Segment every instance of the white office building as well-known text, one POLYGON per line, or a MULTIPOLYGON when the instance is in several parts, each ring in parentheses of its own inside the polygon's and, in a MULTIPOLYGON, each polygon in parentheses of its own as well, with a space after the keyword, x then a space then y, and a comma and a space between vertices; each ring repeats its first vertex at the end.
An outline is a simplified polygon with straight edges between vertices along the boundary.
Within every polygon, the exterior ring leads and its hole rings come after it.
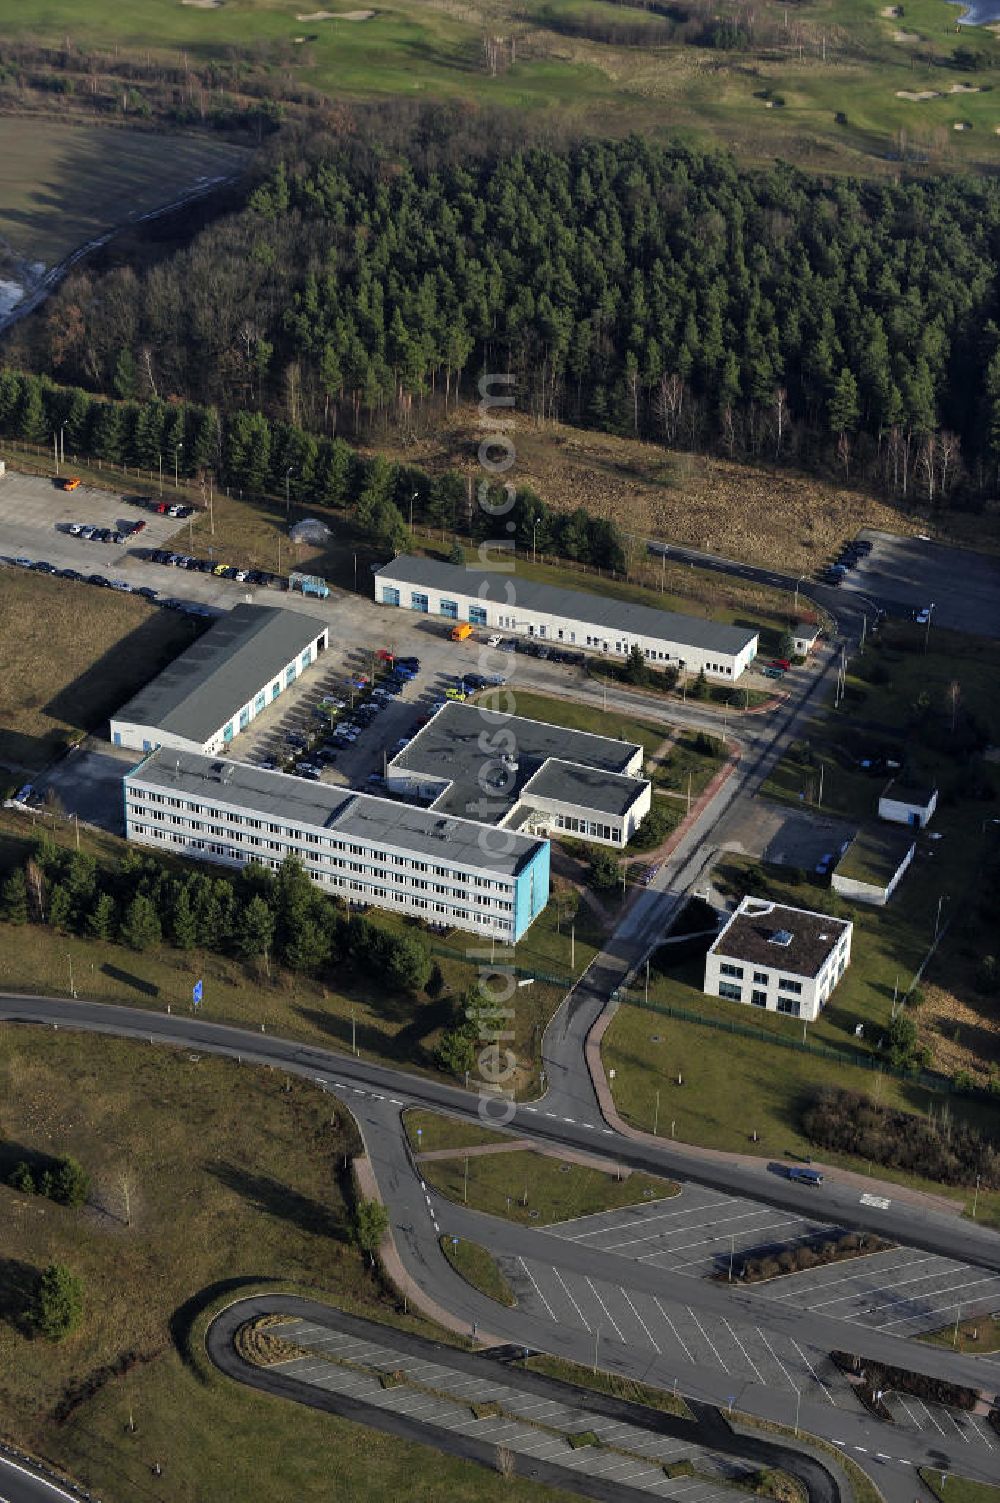
POLYGON ((219 618, 209 630, 116 713, 109 725, 113 744, 144 752, 160 747, 209 755, 221 751, 308 668, 329 645, 328 625, 299 611, 241 603, 219 618))
POLYGON ((129 842, 231 867, 257 861, 276 870, 288 856, 296 858, 319 888, 354 905, 390 910, 510 943, 518 941, 545 906, 549 895, 549 842, 542 839, 288 775, 199 754, 162 749, 152 752, 124 778, 125 828, 129 842))
POLYGON ((416 556, 399 556, 376 572, 374 597, 379 604, 403 608, 506 634, 522 635, 624 660, 637 645, 651 666, 676 668, 729 682, 737 680, 758 654, 757 632, 614 598, 568 590, 519 577, 512 570, 468 568, 416 556))
POLYGON ((632 837, 651 807, 651 784, 642 776, 644 755, 641 745, 452 701, 443 706, 386 768, 386 785, 394 794, 428 803, 431 809, 536 834, 562 832, 591 842, 622 846, 632 837))
POLYGON ((706 955, 704 990, 706 994, 814 1022, 850 962, 853 926, 850 921, 746 896, 727 923, 706 955))

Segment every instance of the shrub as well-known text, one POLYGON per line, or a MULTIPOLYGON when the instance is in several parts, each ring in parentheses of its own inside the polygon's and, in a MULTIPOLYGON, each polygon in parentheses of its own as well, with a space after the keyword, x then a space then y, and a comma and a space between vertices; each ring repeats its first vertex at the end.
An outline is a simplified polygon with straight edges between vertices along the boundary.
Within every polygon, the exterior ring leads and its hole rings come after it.
POLYGON ((81 1282, 65 1265, 52 1263, 40 1275, 26 1313, 29 1324, 41 1335, 52 1341, 62 1340, 80 1324, 83 1308, 83 1287, 81 1282))

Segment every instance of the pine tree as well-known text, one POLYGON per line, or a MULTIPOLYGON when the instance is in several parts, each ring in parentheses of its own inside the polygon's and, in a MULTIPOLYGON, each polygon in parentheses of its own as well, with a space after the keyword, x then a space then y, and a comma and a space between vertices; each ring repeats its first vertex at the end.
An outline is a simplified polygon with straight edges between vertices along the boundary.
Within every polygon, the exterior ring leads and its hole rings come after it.
POLYGON ((27 923, 29 915, 27 886, 23 869, 19 867, 10 873, 3 886, 0 898, 0 912, 5 922, 14 925, 22 925, 27 923))
POLYGON ((108 940, 113 938, 117 920, 117 906, 114 898, 109 892, 102 892, 97 897, 86 920, 86 930, 94 939, 108 940))
POLYGON ((83 1287, 81 1281, 65 1265, 53 1263, 48 1266, 40 1276, 26 1311, 27 1320, 41 1335, 50 1340, 57 1341, 66 1337, 79 1325, 83 1311, 83 1287))
POLYGON ((140 892, 132 900, 127 907, 121 927, 121 941, 137 952, 142 952, 160 943, 162 935, 159 917, 150 899, 140 892))

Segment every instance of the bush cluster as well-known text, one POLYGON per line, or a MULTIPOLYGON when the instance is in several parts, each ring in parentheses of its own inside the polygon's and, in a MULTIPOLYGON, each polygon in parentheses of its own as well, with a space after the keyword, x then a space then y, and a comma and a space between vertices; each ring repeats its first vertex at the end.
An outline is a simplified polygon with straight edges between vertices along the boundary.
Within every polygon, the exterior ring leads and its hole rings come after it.
POLYGON ((946 1105, 934 1116, 926 1118, 896 1109, 877 1106, 864 1093, 835 1087, 823 1087, 803 1114, 802 1127, 812 1145, 866 1159, 883 1166, 901 1169, 945 1184, 966 1185, 980 1179, 982 1189, 1000 1189, 1000 1156, 993 1140, 964 1122, 955 1120, 946 1105))

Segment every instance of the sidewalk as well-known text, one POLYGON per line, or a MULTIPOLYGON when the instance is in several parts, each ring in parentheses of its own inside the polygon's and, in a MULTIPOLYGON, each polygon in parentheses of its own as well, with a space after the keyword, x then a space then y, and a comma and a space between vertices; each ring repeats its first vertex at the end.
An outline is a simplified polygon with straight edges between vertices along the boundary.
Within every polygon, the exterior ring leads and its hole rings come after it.
MULTIPOLYGON (((875 1195, 928 1212, 961 1218, 964 1207, 963 1202, 893 1182, 885 1181, 857 1172, 827 1165, 813 1160, 810 1164, 830 1179, 865 1194, 875 1195)), ((601 1058, 601 1041, 617 1010, 618 1004, 612 1003, 604 1009, 588 1036, 585 1048, 587 1066, 601 1110, 609 1126, 624 1137, 649 1146, 663 1146, 665 1140, 631 1127, 618 1113, 601 1058)), ((685 1154, 705 1162, 765 1170, 771 1155, 758 1155, 713 1149, 685 1142, 678 1142, 685 1154)))

